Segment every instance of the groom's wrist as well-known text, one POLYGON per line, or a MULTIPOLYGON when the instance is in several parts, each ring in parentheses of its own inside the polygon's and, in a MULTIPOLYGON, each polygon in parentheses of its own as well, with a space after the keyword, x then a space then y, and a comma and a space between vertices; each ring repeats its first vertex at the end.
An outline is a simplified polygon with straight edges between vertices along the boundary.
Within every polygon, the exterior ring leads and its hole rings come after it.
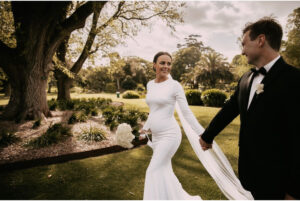
POLYGON ((207 133, 205 132, 201 135, 202 141, 203 139, 206 143, 211 144, 212 144, 213 141, 213 137, 212 139, 208 137, 207 133))

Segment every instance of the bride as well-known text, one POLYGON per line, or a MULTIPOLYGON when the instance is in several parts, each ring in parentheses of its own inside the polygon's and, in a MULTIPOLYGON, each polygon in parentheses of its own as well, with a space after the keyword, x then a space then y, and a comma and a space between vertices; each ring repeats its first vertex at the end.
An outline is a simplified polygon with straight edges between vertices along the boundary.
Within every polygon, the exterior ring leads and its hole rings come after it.
POLYGON ((213 148, 205 152, 201 148, 199 142, 199 136, 204 132, 204 128, 200 125, 195 117, 189 108, 184 91, 180 83, 172 79, 170 75, 171 66, 172 62, 172 58, 170 54, 166 52, 159 52, 154 56, 153 63, 153 68, 156 73, 156 78, 148 82, 147 89, 146 101, 150 109, 150 113, 144 126, 140 132, 143 138, 150 130, 152 134, 152 143, 149 139, 148 144, 153 150, 153 154, 149 165, 147 169, 146 174, 143 199, 148 200, 154 200, 158 199, 162 200, 177 199, 175 200, 198 199, 202 198, 199 196, 191 196, 185 191, 173 171, 171 160, 178 148, 181 142, 181 130, 174 116, 175 107, 179 116, 181 123, 188 138, 196 154, 206 169, 216 182, 221 190, 228 199, 253 199, 252 195, 247 191, 243 189, 239 181, 236 177, 227 159, 215 142, 213 148))

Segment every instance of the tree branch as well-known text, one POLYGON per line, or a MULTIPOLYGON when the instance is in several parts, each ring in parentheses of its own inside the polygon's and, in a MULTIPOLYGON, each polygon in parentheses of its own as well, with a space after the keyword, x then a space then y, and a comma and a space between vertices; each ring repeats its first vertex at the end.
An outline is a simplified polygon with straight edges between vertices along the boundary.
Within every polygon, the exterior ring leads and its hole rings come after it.
POLYGON ((101 11, 104 5, 105 4, 100 4, 94 11, 94 12, 91 29, 90 31, 84 47, 80 56, 73 66, 70 71, 77 74, 80 70, 82 68, 83 64, 89 55, 90 50, 93 44, 95 38, 97 34, 96 29, 97 31, 97 25, 100 14, 101 11))
POLYGON ((81 28, 83 28, 85 24, 86 18, 93 12, 94 2, 88 2, 78 8, 72 15, 65 20, 62 24, 63 31, 71 32, 76 29, 81 28))
POLYGON ((124 5, 125 1, 121 1, 118 6, 118 8, 114 14, 108 21, 97 28, 97 25, 100 13, 104 5, 105 4, 99 5, 97 6, 99 6, 94 13, 92 26, 87 40, 84 48, 80 56, 71 69, 72 72, 77 73, 79 72, 82 67, 83 64, 87 58, 91 53, 95 53, 98 49, 97 47, 94 51, 90 51, 97 33, 101 32, 106 27, 114 20, 117 18, 123 5, 124 5))
POLYGON ((99 33, 100 32, 108 26, 112 21, 117 19, 119 16, 121 12, 121 9, 125 2, 126 1, 122 1, 118 4, 118 8, 114 14, 107 22, 103 24, 99 27, 98 26, 97 33, 99 33))
MULTIPOLYGON (((103 1, 99 2, 88 2, 85 4, 79 7, 70 17, 63 21, 57 29, 61 31, 50 41, 52 41, 48 51, 46 55, 53 55, 55 51, 62 41, 66 36, 70 35, 70 33, 76 29, 78 29, 84 27, 86 20, 86 19, 94 10, 94 6, 97 5, 101 7, 102 7, 108 2, 106 1, 103 1)), ((49 58, 50 61, 53 58, 49 58)))
MULTIPOLYGON (((147 17, 142 18, 144 17, 127 17, 123 15, 120 16, 120 18, 122 18, 126 20, 138 20, 143 21, 141 20, 146 20, 150 19, 154 17, 165 13, 169 5, 170 4, 166 4, 165 8, 161 11, 157 13, 147 17)), ((127 12, 128 12, 128 11, 124 12, 121 14, 125 13, 124 14, 127 12)))

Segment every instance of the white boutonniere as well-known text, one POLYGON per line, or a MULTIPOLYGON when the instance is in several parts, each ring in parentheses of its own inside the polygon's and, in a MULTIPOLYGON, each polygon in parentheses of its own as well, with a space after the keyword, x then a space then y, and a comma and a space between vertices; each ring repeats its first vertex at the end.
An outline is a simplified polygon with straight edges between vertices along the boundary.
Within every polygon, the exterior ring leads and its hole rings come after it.
POLYGON ((258 84, 256 89, 256 93, 257 95, 264 92, 264 84, 258 84))

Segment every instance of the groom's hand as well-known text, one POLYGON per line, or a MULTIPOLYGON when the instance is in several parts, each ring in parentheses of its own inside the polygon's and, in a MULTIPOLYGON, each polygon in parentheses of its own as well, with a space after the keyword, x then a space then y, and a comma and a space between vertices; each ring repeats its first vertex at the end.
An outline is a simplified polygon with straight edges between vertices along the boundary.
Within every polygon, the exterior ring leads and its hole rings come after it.
POLYGON ((201 136, 200 137, 199 141, 201 146, 204 151, 208 150, 208 149, 212 148, 212 144, 209 144, 204 141, 201 136))
POLYGON ((286 194, 284 200, 297 200, 295 198, 288 194, 286 194))

